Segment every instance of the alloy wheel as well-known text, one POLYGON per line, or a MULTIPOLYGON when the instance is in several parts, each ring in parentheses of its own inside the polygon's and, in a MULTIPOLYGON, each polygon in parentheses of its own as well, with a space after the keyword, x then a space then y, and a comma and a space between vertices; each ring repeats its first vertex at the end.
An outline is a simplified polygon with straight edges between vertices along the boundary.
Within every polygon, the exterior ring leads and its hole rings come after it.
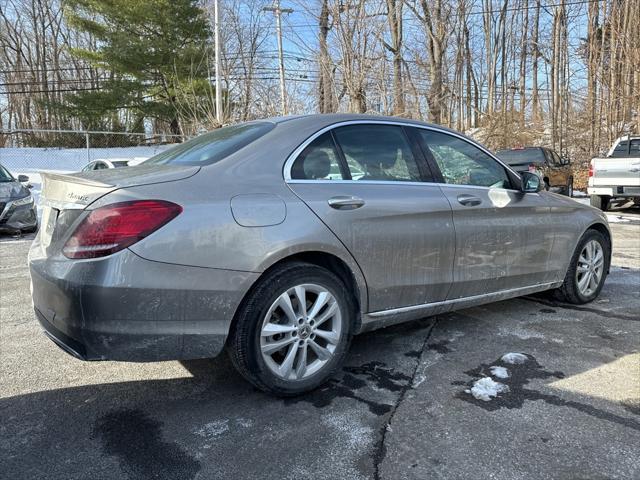
POLYGON ((324 287, 316 284, 301 284, 288 289, 277 298, 268 310, 263 320, 260 335, 260 347, 263 360, 272 373, 285 380, 299 380, 307 378, 322 369, 332 358, 339 343, 343 329, 341 308, 333 294, 324 287))
POLYGON ((604 268, 604 252, 601 244, 596 240, 589 240, 584 246, 578 258, 578 264, 576 270, 576 279, 579 292, 585 297, 591 296, 597 289, 602 279, 604 268))

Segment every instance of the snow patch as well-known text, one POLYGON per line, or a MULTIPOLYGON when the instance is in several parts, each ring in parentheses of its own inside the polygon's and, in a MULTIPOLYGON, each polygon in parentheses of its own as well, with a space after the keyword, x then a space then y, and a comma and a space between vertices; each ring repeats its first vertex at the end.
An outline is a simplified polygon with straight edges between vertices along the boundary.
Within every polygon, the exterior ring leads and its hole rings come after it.
POLYGON ((124 147, 90 148, 88 156, 86 148, 62 148, 12 147, 0 148, 0 162, 8 169, 13 172, 25 169, 42 170, 50 169, 72 171, 79 171, 89 162, 98 159, 129 160, 133 165, 151 157, 175 145, 176 144, 165 144, 163 145, 124 147))
POLYGON ((224 419, 211 422, 206 424, 199 429, 194 431, 193 433, 200 436, 204 438, 211 439, 216 438, 225 433, 229 431, 229 419, 224 419))
POLYGON ((504 363, 513 364, 521 364, 525 363, 528 359, 529 358, 525 355, 521 353, 507 353, 501 357, 501 359, 504 363))
POLYGON ((509 378, 510 375, 508 369, 504 367, 498 366, 491 366, 490 369, 492 375, 497 378, 504 379, 509 378))
POLYGON ((323 423, 331 427, 344 438, 349 448, 359 451, 368 447, 371 443, 374 432, 372 428, 356 421, 352 416, 344 414, 329 414, 322 417, 323 423))
POLYGON ((489 401, 493 398, 497 397, 499 393, 505 393, 509 391, 509 387, 508 386, 496 381, 489 377, 485 377, 476 381, 470 390, 466 390, 466 392, 471 394, 475 398, 484 401, 489 401))
POLYGON ((622 215, 611 214, 607 214, 607 217, 608 223, 631 223, 637 220, 639 219, 637 217, 622 215))
POLYGON ((527 329, 515 326, 517 327, 500 327, 498 335, 501 336, 515 336, 521 339, 545 338, 542 333, 527 329))

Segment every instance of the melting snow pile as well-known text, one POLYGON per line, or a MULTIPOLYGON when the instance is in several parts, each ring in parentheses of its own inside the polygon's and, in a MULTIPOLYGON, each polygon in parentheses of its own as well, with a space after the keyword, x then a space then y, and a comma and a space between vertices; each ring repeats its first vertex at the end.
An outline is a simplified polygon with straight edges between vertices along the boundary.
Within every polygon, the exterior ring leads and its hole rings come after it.
POLYGON ((509 378, 509 374, 508 370, 504 367, 498 366, 491 366, 490 369, 492 375, 497 378, 504 379, 509 378))
POLYGON ((525 363, 528 359, 529 358, 525 355, 521 353, 507 353, 501 357, 501 361, 505 363, 512 364, 521 364, 525 363))
POLYGON ((472 394, 477 399, 485 401, 489 401, 500 393, 504 393, 509 391, 508 386, 498 382, 495 382, 491 377, 486 377, 476 381, 470 390, 466 391, 472 394))
MULTIPOLYGON (((492 398, 496 398, 500 393, 505 393, 509 392, 509 387, 502 383, 496 381, 490 377, 484 377, 474 382, 472 387, 464 392, 471 394, 476 399, 489 402, 492 398)), ((501 362, 512 365, 523 364, 530 359, 524 354, 511 352, 503 355, 500 359, 501 362)), ((502 366, 498 366, 494 365, 489 367, 492 376, 498 379, 506 379, 510 377, 510 373, 508 369, 502 366)))

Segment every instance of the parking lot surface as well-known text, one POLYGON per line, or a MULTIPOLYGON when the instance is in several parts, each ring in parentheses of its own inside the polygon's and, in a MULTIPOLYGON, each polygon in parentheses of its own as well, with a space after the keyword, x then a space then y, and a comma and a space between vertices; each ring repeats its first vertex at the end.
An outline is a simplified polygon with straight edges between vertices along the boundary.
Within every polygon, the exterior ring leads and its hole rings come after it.
POLYGON ((614 236, 612 271, 597 302, 582 306, 561 305, 547 295, 509 300, 368 333, 355 338, 344 370, 322 389, 294 399, 281 400, 259 392, 242 380, 224 356, 213 360, 135 364, 111 362, 84 363, 65 354, 42 334, 31 309, 26 258, 31 238, 0 238, 0 366, 0 477, 15 479, 100 479, 141 478, 178 479, 247 478, 386 479, 417 478, 581 479, 640 478, 640 208, 614 210, 609 216, 614 236), (487 377, 498 383, 502 392, 486 401, 480 398, 487 377))

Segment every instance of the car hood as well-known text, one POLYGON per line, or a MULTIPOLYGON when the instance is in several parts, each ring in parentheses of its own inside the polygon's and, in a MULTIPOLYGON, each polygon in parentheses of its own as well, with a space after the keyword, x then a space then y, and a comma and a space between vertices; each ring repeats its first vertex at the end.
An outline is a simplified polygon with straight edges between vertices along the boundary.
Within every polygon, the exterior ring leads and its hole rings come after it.
POLYGON ((7 201, 15 199, 24 197, 29 195, 29 190, 23 186, 20 182, 15 181, 11 182, 0 182, 0 201, 7 201))

